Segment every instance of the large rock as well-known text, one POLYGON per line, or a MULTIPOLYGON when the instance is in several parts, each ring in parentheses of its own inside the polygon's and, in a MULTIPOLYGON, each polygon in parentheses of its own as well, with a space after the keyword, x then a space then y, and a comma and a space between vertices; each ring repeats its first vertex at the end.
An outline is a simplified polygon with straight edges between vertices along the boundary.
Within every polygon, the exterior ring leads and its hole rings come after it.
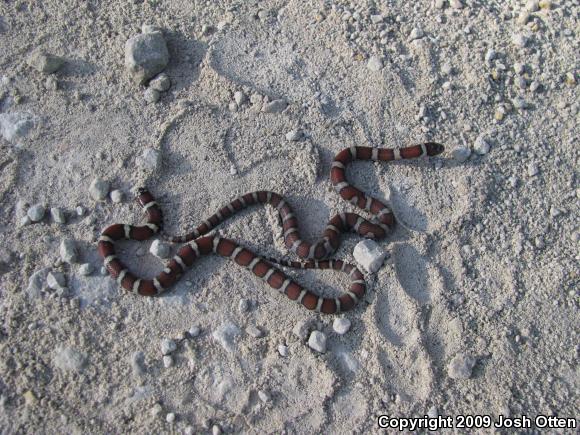
POLYGON ((160 31, 151 31, 153 32, 139 34, 126 41, 125 48, 125 66, 137 83, 143 84, 148 80, 163 71, 169 61, 169 54, 165 39, 160 31))

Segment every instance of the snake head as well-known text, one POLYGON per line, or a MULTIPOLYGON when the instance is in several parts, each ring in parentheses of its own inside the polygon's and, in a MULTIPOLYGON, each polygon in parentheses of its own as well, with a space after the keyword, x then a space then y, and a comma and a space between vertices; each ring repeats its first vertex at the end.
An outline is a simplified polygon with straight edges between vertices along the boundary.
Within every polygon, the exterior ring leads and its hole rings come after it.
POLYGON ((425 146, 427 151, 427 155, 429 156, 433 156, 441 154, 444 150, 444 146, 438 143, 432 142, 428 142, 430 143, 425 143, 425 146))

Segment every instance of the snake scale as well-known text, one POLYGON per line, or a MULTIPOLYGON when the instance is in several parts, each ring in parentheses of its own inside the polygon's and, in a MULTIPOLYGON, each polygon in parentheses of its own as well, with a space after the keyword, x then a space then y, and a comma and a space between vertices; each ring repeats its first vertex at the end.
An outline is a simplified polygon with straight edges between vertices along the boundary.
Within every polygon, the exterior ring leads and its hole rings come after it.
POLYGON ((344 149, 336 155, 331 167, 330 178, 335 190, 345 200, 372 215, 372 220, 368 220, 355 213, 341 213, 334 216, 329 222, 321 238, 313 244, 300 238, 297 219, 290 206, 280 194, 268 191, 257 191, 244 194, 227 204, 189 233, 183 236, 168 238, 171 242, 184 244, 161 272, 153 280, 136 277, 115 254, 115 243, 122 238, 143 241, 150 238, 161 230, 163 223, 163 212, 149 191, 142 188, 137 190, 137 199, 147 216, 147 222, 142 226, 114 223, 103 230, 98 240, 98 250, 110 275, 123 288, 138 295, 152 296, 159 295, 170 289, 200 256, 216 254, 228 258, 251 271, 274 289, 309 309, 328 314, 333 314, 351 310, 364 295, 366 286, 363 273, 356 267, 341 260, 327 258, 338 249, 342 232, 355 232, 366 238, 381 239, 391 230, 395 223, 394 215, 386 205, 349 184, 346 178, 346 166, 356 160, 389 161, 439 155, 445 149, 441 144, 431 142, 399 149, 374 148, 357 146, 344 149), (236 213, 254 204, 269 204, 277 210, 282 221, 284 241, 287 249, 305 261, 285 261, 261 257, 234 241, 217 235, 208 235, 211 230, 236 213), (346 273, 350 279, 350 288, 339 298, 322 297, 303 287, 276 267, 273 263, 294 268, 313 269, 330 269, 346 273))

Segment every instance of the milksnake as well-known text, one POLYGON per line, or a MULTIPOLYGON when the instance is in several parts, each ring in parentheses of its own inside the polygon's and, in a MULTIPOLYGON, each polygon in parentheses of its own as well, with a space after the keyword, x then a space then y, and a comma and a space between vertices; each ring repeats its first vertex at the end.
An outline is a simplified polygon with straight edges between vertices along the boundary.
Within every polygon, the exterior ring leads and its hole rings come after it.
POLYGON ((363 273, 356 267, 341 260, 326 259, 339 248, 341 232, 353 231, 366 238, 382 239, 395 223, 394 215, 384 203, 364 193, 346 181, 346 166, 356 160, 388 161, 438 155, 445 149, 441 145, 433 142, 399 149, 388 149, 364 147, 352 147, 344 149, 335 156, 330 173, 331 183, 342 198, 373 215, 372 222, 354 213, 339 213, 329 221, 321 239, 311 244, 300 237, 297 220, 289 204, 279 194, 268 191, 258 191, 244 194, 223 207, 191 232, 183 236, 168 238, 173 243, 185 243, 157 276, 152 279, 142 279, 132 274, 115 254, 115 242, 122 239, 145 241, 161 230, 163 222, 161 209, 150 192, 143 188, 137 190, 137 199, 147 216, 147 222, 143 225, 113 224, 104 229, 98 240, 98 250, 110 275, 125 289, 139 295, 152 296, 162 294, 180 279, 182 275, 200 256, 214 254, 231 259, 241 266, 246 267, 270 286, 311 310, 329 314, 333 314, 350 310, 364 295, 366 287, 363 273), (269 204, 277 209, 283 223, 284 239, 287 248, 306 262, 287 261, 261 257, 232 240, 216 235, 206 235, 215 227, 236 213, 254 204, 269 204), (337 298, 322 297, 304 288, 271 263, 294 268, 313 269, 331 269, 346 273, 351 280, 349 290, 337 298))

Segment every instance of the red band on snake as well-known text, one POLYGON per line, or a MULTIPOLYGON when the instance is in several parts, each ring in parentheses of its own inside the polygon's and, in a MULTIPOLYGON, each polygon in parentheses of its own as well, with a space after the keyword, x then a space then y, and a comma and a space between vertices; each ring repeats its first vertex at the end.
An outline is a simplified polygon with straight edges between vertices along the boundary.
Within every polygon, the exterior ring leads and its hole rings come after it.
POLYGON ((365 147, 352 147, 343 150, 336 155, 331 168, 330 178, 335 189, 343 199, 370 213, 374 219, 368 220, 354 213, 340 213, 330 220, 321 238, 316 242, 311 244, 300 237, 297 220, 290 206, 279 194, 268 191, 251 192, 237 198, 220 209, 190 233, 184 236, 169 238, 171 242, 186 243, 168 263, 163 271, 151 280, 139 278, 130 272, 115 254, 115 242, 122 239, 147 240, 160 231, 163 225, 162 212, 151 193, 144 189, 138 189, 137 199, 147 215, 146 225, 113 224, 103 231, 98 241, 98 250, 110 275, 126 290, 142 295, 151 296, 162 294, 178 281, 184 272, 190 268, 199 256, 215 254, 231 259, 239 265, 247 268, 273 288, 310 310, 331 314, 347 311, 353 308, 364 295, 366 288, 363 273, 356 267, 341 260, 325 259, 337 250, 340 244, 340 234, 351 230, 366 238, 382 239, 395 223, 394 215, 384 203, 364 193, 346 181, 346 166, 356 160, 387 161, 439 155, 445 148, 435 142, 399 149, 385 149, 365 147), (219 224, 239 211, 256 204, 269 204, 278 210, 282 220, 285 246, 306 262, 297 262, 263 258, 233 241, 216 235, 206 235, 219 224), (305 289, 272 264, 272 262, 288 267, 314 269, 331 269, 347 273, 352 281, 349 290, 337 298, 325 298, 305 289))

